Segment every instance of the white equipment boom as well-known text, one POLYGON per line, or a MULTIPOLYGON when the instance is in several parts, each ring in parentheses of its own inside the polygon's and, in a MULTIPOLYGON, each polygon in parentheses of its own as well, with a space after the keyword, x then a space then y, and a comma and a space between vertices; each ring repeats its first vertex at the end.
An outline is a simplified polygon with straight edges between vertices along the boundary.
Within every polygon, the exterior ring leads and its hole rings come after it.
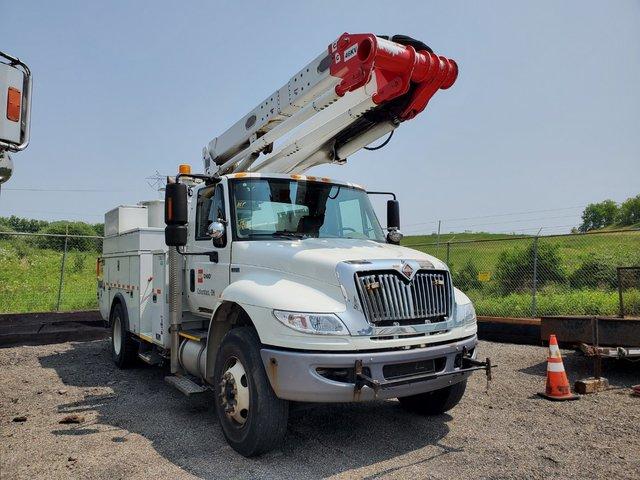
POLYGON ((413 118, 424 109, 437 90, 450 88, 457 78, 458 70, 455 61, 434 54, 430 48, 423 43, 405 36, 393 36, 391 40, 371 34, 352 34, 344 33, 321 54, 293 76, 284 86, 273 93, 221 135, 213 139, 203 150, 205 170, 208 175, 220 175, 245 171, 280 173, 299 173, 323 163, 342 163, 352 154, 386 134, 391 134, 400 123, 413 118))

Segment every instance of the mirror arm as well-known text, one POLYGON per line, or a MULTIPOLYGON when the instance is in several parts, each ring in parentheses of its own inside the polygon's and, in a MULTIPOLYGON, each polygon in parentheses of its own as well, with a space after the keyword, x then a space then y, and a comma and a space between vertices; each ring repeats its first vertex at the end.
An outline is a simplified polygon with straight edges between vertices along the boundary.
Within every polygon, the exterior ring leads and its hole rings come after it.
POLYGON ((394 199, 392 200, 397 200, 396 195, 394 192, 374 191, 367 191, 366 193, 369 195, 388 195, 392 197, 394 199))
POLYGON ((176 247, 176 250, 180 255, 185 256, 209 256, 209 260, 214 263, 218 263, 218 252, 216 251, 193 252, 185 252, 180 250, 180 247, 176 247))

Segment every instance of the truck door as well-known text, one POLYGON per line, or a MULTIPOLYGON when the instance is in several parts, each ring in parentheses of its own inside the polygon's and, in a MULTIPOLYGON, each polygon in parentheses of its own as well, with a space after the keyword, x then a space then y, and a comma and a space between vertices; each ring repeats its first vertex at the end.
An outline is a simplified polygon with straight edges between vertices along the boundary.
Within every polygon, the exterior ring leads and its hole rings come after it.
POLYGON ((208 227, 212 222, 220 220, 226 223, 225 192, 224 185, 220 184, 198 188, 196 195, 196 211, 194 228, 190 230, 189 253, 204 252, 212 252, 212 254, 196 255, 187 256, 186 287, 188 300, 192 311, 207 314, 212 312, 218 298, 229 283, 230 253, 231 243, 226 235, 221 240, 213 240, 208 234, 208 227))

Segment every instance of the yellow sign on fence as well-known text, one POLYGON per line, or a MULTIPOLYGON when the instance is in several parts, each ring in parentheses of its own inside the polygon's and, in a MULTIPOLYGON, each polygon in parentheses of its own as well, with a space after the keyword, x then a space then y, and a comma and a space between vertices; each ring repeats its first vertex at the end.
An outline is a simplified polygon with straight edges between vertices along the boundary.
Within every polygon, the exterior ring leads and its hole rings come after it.
POLYGON ((490 280, 491 276, 491 272, 479 272, 478 275, 478 280, 482 282, 487 282, 490 280))

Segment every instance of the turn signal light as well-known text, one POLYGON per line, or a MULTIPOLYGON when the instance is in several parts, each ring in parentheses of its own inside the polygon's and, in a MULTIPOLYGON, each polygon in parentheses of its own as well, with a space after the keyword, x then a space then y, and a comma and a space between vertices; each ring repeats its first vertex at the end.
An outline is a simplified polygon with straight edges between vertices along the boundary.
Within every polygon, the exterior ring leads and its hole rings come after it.
POLYGON ((22 96, 20 90, 13 87, 9 87, 7 95, 7 110, 6 115, 8 120, 16 122, 20 121, 21 102, 22 96))
POLYGON ((180 164, 179 167, 179 173, 184 175, 188 175, 191 174, 191 166, 188 164, 180 164))

